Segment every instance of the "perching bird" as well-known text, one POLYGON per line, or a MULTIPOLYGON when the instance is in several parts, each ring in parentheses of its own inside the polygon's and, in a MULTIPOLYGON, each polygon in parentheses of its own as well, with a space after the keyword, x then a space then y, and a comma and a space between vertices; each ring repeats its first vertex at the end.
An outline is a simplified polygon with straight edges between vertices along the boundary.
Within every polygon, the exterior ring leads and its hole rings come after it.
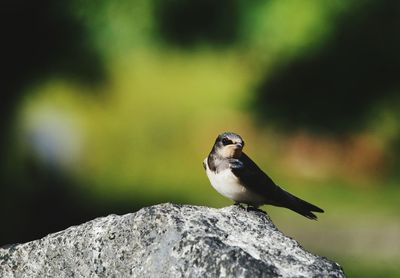
POLYGON ((221 194, 226 197, 235 201, 235 204, 243 203, 257 208, 262 205, 267 204, 290 209, 310 219, 317 219, 317 216, 312 212, 324 212, 322 209, 303 200, 289 193, 274 183, 272 179, 259 168, 242 150, 244 146, 244 141, 239 135, 231 132, 225 132, 218 136, 210 153, 203 163, 207 175, 213 187, 221 194))

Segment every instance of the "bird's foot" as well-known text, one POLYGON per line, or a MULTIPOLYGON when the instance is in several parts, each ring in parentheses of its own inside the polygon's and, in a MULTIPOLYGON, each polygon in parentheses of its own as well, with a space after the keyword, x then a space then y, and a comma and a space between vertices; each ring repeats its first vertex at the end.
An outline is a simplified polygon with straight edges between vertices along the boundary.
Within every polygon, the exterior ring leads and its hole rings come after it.
POLYGON ((237 206, 242 209, 245 209, 245 207, 240 203, 239 202, 235 202, 234 205, 237 206))
POLYGON ((266 214, 266 212, 256 207, 249 205, 248 205, 246 209, 246 211, 255 211, 261 213, 266 214))

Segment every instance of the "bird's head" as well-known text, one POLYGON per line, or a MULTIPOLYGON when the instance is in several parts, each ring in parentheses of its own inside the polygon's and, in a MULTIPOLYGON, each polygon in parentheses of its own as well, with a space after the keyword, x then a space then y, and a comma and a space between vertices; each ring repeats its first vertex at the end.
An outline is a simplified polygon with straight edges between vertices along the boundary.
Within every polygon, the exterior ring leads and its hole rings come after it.
POLYGON ((243 147, 244 147, 244 142, 240 135, 237 134, 232 132, 225 132, 217 136, 213 149, 219 155, 224 158, 237 158, 241 156, 243 147))

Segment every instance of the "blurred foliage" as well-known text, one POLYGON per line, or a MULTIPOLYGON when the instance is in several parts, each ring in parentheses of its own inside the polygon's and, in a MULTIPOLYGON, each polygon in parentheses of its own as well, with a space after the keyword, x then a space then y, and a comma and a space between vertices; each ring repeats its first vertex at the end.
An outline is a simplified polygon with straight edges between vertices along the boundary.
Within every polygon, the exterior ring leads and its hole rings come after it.
POLYGON ((0 244, 30 240, 101 215, 132 212, 144 206, 162 202, 175 202, 214 206, 231 205, 210 186, 201 165, 218 133, 229 130, 241 133, 247 142, 246 152, 282 186, 327 210, 318 222, 312 223, 280 208, 266 207, 279 228, 300 241, 306 248, 335 259, 351 274, 361 277, 367 273, 379 273, 396 276, 400 270, 385 266, 398 260, 400 251, 388 246, 400 228, 398 216, 400 190, 398 183, 400 132, 398 121, 400 100, 397 96, 398 38, 394 35, 400 5, 393 1, 281 1, 251 1, 236 0, 210 1, 156 0, 114 1, 102 0, 94 2, 30 3, 21 0, 1 11, 7 31, 6 65, 10 70, 5 77, 2 127, 3 153, 0 170, 2 219, 8 224, 1 229, 0 244))
POLYGON ((1 108, 2 116, 0 121, 2 128, 10 119, 14 105, 18 101, 18 97, 27 86, 38 79, 45 79, 49 76, 62 75, 64 79, 68 76, 81 81, 87 81, 100 80, 102 76, 102 66, 95 50, 87 38, 86 30, 74 14, 69 4, 65 2, 41 1, 34 3, 30 1, 19 0, 14 2, 10 1, 3 4, 0 10, 2 41, 2 97, 1 108))
POLYGON ((0 194, 2 198, 0 206, 4 225, 0 235, 1 243, 21 241, 42 236, 44 232, 52 231, 65 227, 65 222, 69 223, 86 219, 79 214, 79 199, 71 187, 73 183, 70 178, 64 175, 53 174, 50 170, 38 166, 32 156, 21 157, 17 148, 15 116, 20 113, 18 108, 23 97, 27 95, 32 85, 41 83, 51 77, 58 77, 75 82, 80 82, 89 85, 97 83, 105 77, 102 63, 94 46, 88 38, 87 31, 81 21, 75 15, 74 10, 70 4, 66 2, 18 0, 3 2, 0 11, 0 25, 2 37, 1 52, 2 57, 0 117, 0 152, 2 156, 0 163, 0 194), (55 217, 62 210, 62 218, 55 217))
POLYGON ((260 89, 260 93, 256 103, 259 111, 265 119, 273 120, 280 126, 290 129, 299 128, 328 132, 332 134, 347 132, 353 132, 369 125, 369 115, 381 101, 386 101, 397 95, 400 86, 397 75, 400 70, 400 39, 397 35, 397 28, 400 24, 400 7, 397 1, 367 1, 359 8, 347 13, 341 17, 332 34, 326 39, 318 50, 298 57, 285 64, 272 74, 268 74, 260 89))
POLYGON ((236 41, 239 31, 239 25, 241 21, 240 4, 238 0, 227 0, 215 1, 211 0, 197 1, 187 1, 183 0, 177 1, 164 1, 160 0, 155 2, 155 13, 156 25, 161 38, 168 42, 186 47, 195 45, 199 43, 207 43, 229 45, 236 41))

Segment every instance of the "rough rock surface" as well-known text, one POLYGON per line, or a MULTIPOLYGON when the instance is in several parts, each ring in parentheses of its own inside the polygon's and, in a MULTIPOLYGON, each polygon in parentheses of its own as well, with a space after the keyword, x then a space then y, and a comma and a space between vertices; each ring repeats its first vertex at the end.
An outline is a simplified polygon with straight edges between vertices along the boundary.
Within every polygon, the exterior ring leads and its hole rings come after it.
POLYGON ((0 277, 345 277, 344 273, 338 264, 327 259, 307 252, 296 241, 279 232, 267 215, 256 211, 247 211, 235 206, 218 209, 194 206, 166 204, 143 208, 137 212, 121 216, 113 215, 96 219, 28 243, 16 245, 0 250, 0 277))

